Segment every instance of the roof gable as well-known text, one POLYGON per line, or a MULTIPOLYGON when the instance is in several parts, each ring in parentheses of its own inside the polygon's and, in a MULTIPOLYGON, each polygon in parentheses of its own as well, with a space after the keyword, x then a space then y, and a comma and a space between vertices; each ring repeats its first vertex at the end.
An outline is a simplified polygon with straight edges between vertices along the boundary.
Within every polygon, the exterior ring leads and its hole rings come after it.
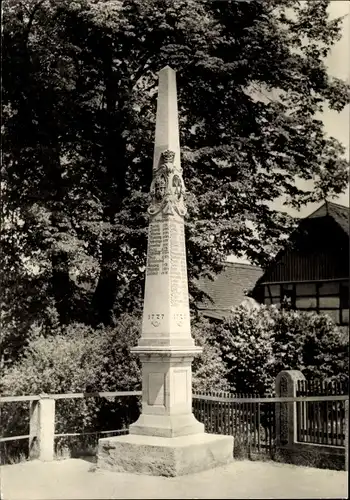
POLYGON ((292 233, 285 246, 276 256, 266 270, 257 284, 267 283, 309 281, 326 279, 345 278, 349 272, 349 208, 327 202, 307 217, 299 221, 298 228, 292 233))
POLYGON ((335 221, 342 229, 348 236, 350 233, 350 211, 349 207, 347 207, 331 202, 327 201, 320 207, 314 212, 307 217, 309 219, 328 216, 332 217, 335 221))

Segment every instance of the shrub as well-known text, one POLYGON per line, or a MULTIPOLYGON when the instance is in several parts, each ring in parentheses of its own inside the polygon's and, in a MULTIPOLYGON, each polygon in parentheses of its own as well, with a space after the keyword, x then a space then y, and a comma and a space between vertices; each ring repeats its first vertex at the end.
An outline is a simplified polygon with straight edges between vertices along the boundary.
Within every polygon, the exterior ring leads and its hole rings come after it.
POLYGON ((237 307, 222 323, 218 324, 210 341, 221 351, 222 358, 227 368, 227 378, 231 392, 239 393, 255 393, 262 394, 272 389, 274 381, 271 372, 271 366, 274 360, 271 338, 271 332, 273 321, 267 307, 255 308, 249 311, 244 307, 237 307))
MULTIPOLYGON (((1 383, 2 395, 27 395, 45 393, 68 393, 125 390, 136 390, 140 388, 140 368, 138 359, 130 354, 130 347, 136 344, 139 333, 138 322, 131 317, 122 316, 113 328, 101 328, 94 330, 86 325, 76 324, 61 328, 52 335, 46 336, 37 329, 19 361, 5 371, 1 383)), ((56 405, 56 433, 79 432, 111 426, 115 429, 125 424, 124 415, 138 415, 138 405, 134 398, 126 398, 119 401, 106 401, 102 399, 81 399, 57 400, 56 405)), ((5 435, 9 435, 15 427, 17 434, 26 434, 28 430, 28 404, 21 404, 21 415, 18 411, 18 404, 13 403, 2 410, 2 420, 5 435)))
POLYGON ((31 339, 20 360, 9 369, 5 371, 2 381, 2 387, 3 393, 12 395, 23 394, 30 395, 44 392, 49 393, 79 392, 85 391, 87 387, 97 388, 97 376, 104 359, 103 345, 105 339, 98 333, 85 325, 74 324, 60 330, 56 335, 46 337, 37 332, 37 336, 31 339))
POLYGON ((227 376, 231 391, 239 393, 271 393, 274 389, 274 381, 279 371, 292 369, 302 371, 307 379, 334 379, 341 380, 348 377, 348 342, 330 317, 310 312, 283 310, 273 306, 262 305, 249 310, 245 307, 241 306, 233 310, 231 315, 227 318, 212 331, 211 343, 220 349, 221 355, 227 369, 227 376))
POLYGON ((277 373, 283 369, 300 369, 307 379, 342 380, 348 377, 348 339, 345 339, 341 332, 330 316, 303 311, 286 311, 272 308, 270 314, 274 317, 273 346, 275 359, 274 366, 277 373))
POLYGON ((218 391, 225 391, 229 389, 227 378, 227 371, 221 356, 219 347, 210 343, 210 339, 213 335, 213 327, 206 318, 202 318, 193 319, 192 324, 192 335, 197 345, 203 348, 201 355, 195 357, 192 364, 193 376, 192 386, 195 391, 203 392, 218 391))
MULTIPOLYGON (((33 329, 31 339, 19 361, 5 370, 1 383, 2 395, 27 395, 45 393, 63 393, 134 390, 141 390, 141 373, 139 357, 130 353, 130 348, 136 346, 142 325, 140 315, 123 314, 116 321, 114 327, 93 329, 83 324, 72 324, 66 327, 55 327, 51 335, 37 327, 33 329)), ((134 397, 115 398, 64 399, 56 401, 56 433, 62 433, 95 430, 121 429, 137 419, 140 409, 139 401, 134 397)), ((194 321, 193 334, 196 340, 203 348, 203 353, 194 360, 194 389, 202 391, 226 389, 225 370, 218 349, 207 342, 211 325, 205 320, 194 321)), ((28 404, 8 404, 2 415, 6 436, 15 428, 17 434, 28 434, 28 404), (21 413, 17 412, 21 405, 21 413)))

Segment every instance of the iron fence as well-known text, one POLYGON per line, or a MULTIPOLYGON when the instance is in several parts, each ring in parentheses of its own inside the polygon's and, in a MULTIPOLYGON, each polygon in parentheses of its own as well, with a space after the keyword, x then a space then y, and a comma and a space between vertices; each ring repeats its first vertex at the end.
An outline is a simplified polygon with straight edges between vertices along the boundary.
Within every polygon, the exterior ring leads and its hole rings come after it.
MULTIPOLYGON (((276 413, 279 406, 288 403, 294 403, 296 408, 297 441, 301 442, 341 446, 345 446, 345 402, 349 397, 338 393, 347 391, 345 386, 331 388, 323 384, 299 383, 297 397, 281 397, 267 396, 263 397, 245 394, 213 393, 207 394, 193 393, 193 412, 196 418, 204 424, 206 433, 234 435, 234 456, 263 457, 273 458, 276 448, 276 413)), ((59 447, 72 447, 72 441, 76 442, 76 448, 89 446, 91 451, 96 446, 99 438, 128 433, 128 426, 137 419, 140 409, 139 403, 141 392, 137 391, 104 393, 55 394, 48 396, 56 402, 56 413, 53 417, 52 432, 56 452, 59 447), (101 412, 98 426, 85 427, 76 422, 74 428, 63 428, 62 424, 68 419, 61 419, 60 414, 65 411, 66 416, 74 407, 60 408, 64 404, 68 404, 69 400, 85 400, 90 398, 101 398, 106 401, 100 407, 101 412)), ((8 412, 12 423, 0 440, 3 449, 11 445, 13 449, 29 451, 35 435, 35 425, 32 429, 29 417, 31 406, 40 401, 40 396, 0 397, 1 408, 17 401, 21 409, 19 414, 22 427, 15 426, 14 412, 8 412)))
POLYGON ((206 394, 200 393, 193 393, 193 411, 196 418, 204 424, 206 432, 215 434, 234 435, 234 456, 238 457, 246 455, 252 458, 256 455, 266 455, 270 457, 274 455, 276 441, 275 412, 275 402, 269 401, 269 397, 260 398, 256 395, 221 393, 206 394))
MULTIPOLYGON (((330 400, 326 400, 299 402, 297 405, 297 439, 299 442, 338 446, 345 446, 345 400, 330 400)), ((337 382, 309 381, 304 380, 298 381, 296 397, 323 396, 342 396, 348 394, 348 382, 337 382)))

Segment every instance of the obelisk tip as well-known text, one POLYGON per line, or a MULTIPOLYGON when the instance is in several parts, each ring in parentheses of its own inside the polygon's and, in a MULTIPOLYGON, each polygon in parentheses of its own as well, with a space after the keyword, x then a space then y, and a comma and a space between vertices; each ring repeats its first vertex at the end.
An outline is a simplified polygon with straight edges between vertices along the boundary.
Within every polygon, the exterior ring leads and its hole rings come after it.
POLYGON ((173 69, 168 65, 166 65, 166 66, 162 68, 159 72, 160 73, 167 72, 171 72, 175 73, 175 70, 173 69))

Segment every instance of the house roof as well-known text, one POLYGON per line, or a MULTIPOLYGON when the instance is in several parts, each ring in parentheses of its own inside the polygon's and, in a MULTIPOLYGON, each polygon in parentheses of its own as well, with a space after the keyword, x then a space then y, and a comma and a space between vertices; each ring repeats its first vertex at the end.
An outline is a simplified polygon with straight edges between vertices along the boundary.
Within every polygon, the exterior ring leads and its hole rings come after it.
POLYGON ((221 319, 230 313, 231 308, 240 305, 246 297, 246 291, 253 289, 256 282, 263 272, 261 268, 253 265, 228 262, 223 270, 212 280, 209 278, 202 278, 198 281, 198 285, 201 290, 208 294, 212 301, 205 299, 201 303, 197 304, 198 309, 206 316, 214 318, 221 319))
POLYGON ((326 202, 306 218, 300 220, 298 227, 290 236, 285 246, 275 257, 256 284, 255 291, 263 283, 295 282, 302 281, 312 281, 326 279, 343 278, 348 276, 349 268, 348 250, 349 234, 349 222, 350 208, 330 202, 326 202))
POLYGON ((331 202, 326 201, 321 207, 307 217, 308 218, 314 218, 318 217, 331 216, 337 223, 346 233, 348 236, 350 233, 350 208, 348 207, 331 202))

